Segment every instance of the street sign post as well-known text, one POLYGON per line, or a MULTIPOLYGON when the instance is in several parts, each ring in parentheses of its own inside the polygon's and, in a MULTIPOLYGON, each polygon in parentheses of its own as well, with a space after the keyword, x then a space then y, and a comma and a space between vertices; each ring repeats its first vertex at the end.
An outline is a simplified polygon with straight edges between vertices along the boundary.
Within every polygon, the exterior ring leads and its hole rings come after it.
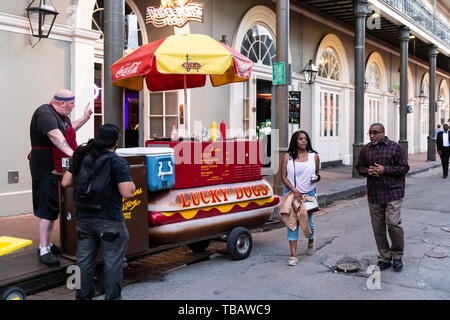
POLYGON ((273 85, 284 85, 285 83, 285 63, 283 62, 276 62, 278 63, 273 63, 273 85))

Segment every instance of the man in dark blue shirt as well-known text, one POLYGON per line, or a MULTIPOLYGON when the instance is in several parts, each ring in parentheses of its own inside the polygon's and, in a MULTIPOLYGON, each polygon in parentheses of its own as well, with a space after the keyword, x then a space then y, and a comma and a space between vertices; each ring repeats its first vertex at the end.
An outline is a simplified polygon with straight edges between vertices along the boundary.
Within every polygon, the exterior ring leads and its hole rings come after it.
POLYGON ((127 248, 129 236, 125 223, 122 211, 122 197, 131 198, 134 194, 135 188, 127 162, 114 153, 117 146, 119 135, 119 128, 112 124, 106 124, 99 128, 97 139, 91 139, 85 146, 81 146, 75 151, 72 162, 65 174, 61 183, 64 188, 73 184, 78 173, 89 157, 98 158, 106 153, 110 153, 111 164, 109 185, 105 189, 110 191, 103 195, 102 207, 100 211, 91 211, 83 209, 77 209, 77 235, 78 239, 77 254, 77 262, 81 272, 81 288, 77 290, 76 300, 89 300, 93 298, 95 292, 94 287, 94 276, 97 256, 100 245, 102 246, 104 264, 105 300, 121 299, 121 292, 123 276, 122 266, 127 248))

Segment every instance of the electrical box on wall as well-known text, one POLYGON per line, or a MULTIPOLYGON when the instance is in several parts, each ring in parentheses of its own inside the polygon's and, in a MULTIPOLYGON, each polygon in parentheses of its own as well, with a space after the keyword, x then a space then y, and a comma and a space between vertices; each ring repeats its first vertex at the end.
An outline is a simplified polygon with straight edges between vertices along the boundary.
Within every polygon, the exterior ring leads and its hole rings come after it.
POLYGON ((19 172, 17 171, 9 171, 8 174, 8 184, 17 184, 19 181, 19 172))

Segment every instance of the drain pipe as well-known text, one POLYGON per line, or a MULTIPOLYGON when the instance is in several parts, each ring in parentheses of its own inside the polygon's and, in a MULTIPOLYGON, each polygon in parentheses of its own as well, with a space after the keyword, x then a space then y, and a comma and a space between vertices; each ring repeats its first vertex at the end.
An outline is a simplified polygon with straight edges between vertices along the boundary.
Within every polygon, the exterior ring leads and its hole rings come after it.
POLYGON ((119 147, 124 147, 124 136, 123 109, 123 89, 118 87, 113 86, 111 79, 111 65, 118 60, 123 57, 125 40, 124 35, 125 9, 125 0, 117 1, 104 1, 104 111, 104 123, 112 123, 118 126, 121 132, 121 136, 119 139, 119 147))
MULTIPOLYGON (((288 76, 289 62, 288 58, 289 36, 289 0, 278 0, 276 7, 276 44, 276 62, 284 62, 285 66, 285 84, 276 86, 276 120, 275 118, 276 127, 279 131, 279 146, 278 150, 275 149, 274 157, 279 157, 279 164, 281 164, 283 155, 287 150, 289 141, 288 132, 288 94, 289 89, 288 76)), ((274 192, 277 194, 283 194, 283 183, 281 180, 281 173, 279 169, 274 178, 274 192)))

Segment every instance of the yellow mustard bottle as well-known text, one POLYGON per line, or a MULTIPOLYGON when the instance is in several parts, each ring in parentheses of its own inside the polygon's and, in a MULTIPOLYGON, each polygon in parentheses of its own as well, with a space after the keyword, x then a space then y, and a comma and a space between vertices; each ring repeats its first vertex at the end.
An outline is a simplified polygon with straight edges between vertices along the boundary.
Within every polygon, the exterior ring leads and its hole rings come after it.
POLYGON ((211 141, 214 142, 217 140, 217 125, 215 121, 214 120, 211 124, 211 141))

